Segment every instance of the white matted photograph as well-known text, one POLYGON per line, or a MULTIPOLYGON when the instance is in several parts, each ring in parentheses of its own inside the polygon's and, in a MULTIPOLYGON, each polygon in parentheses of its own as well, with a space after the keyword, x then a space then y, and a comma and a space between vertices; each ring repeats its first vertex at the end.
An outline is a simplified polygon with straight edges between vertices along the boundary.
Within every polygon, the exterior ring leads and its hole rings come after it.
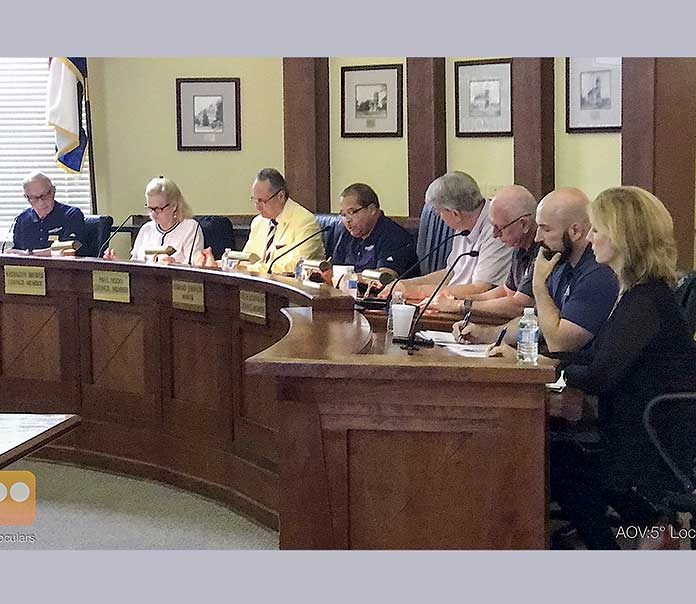
POLYGON ((341 68, 341 136, 346 138, 355 137, 401 137, 403 133, 403 64, 392 64, 391 65, 345 66, 341 68))
POLYGON ((566 132, 573 133, 602 132, 617 132, 621 130, 621 57, 597 57, 593 58, 566 58, 566 132))
POLYGON ((512 98, 511 59, 460 61, 454 63, 455 75, 455 133, 457 137, 512 136, 512 98))
POLYGON ((177 150, 182 151, 226 151, 241 150, 240 78, 176 78, 177 134, 177 150))

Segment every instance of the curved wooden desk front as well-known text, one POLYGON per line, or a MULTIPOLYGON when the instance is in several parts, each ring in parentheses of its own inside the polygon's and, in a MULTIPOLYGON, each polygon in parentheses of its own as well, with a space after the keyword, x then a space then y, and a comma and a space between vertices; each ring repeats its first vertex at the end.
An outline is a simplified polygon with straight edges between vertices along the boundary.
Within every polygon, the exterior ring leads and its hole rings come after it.
POLYGON ((337 322, 334 318, 302 309, 283 310, 290 319, 290 333, 281 341, 247 361, 247 372, 276 378, 280 416, 280 545, 289 549, 367 549, 414 548, 505 549, 542 548, 547 546, 546 505, 546 419, 544 383, 555 380, 555 362, 542 358, 538 367, 523 367, 501 358, 462 358, 440 348, 420 350, 411 355, 392 343, 388 335, 371 330, 368 320, 357 312, 351 321, 337 322))
POLYGON ((279 310, 292 304, 353 318, 353 300, 330 288, 304 288, 292 279, 224 273, 218 271, 83 259, 37 258, 0 255, 0 265, 45 268, 46 296, 6 295, 4 271, 0 269, 0 412, 79 414, 84 419, 80 429, 42 450, 40 456, 89 465, 161 480, 223 500, 273 529, 278 527, 277 408, 274 385, 266 378, 244 375, 244 360, 276 343, 287 333, 288 322, 279 310), (130 280, 130 304, 93 300, 92 274, 94 270, 127 272, 130 280), (172 308, 172 280, 204 284, 205 312, 172 308), (240 290, 265 294, 267 319, 240 317, 240 290))

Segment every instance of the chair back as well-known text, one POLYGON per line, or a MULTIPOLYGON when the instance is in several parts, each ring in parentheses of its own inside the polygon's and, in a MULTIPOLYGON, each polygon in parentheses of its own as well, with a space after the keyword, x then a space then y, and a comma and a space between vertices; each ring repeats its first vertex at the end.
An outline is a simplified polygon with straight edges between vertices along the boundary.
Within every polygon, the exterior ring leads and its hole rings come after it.
POLYGON ((201 227, 204 239, 204 247, 210 247, 215 258, 221 258, 226 248, 235 249, 234 231, 232 223, 226 216, 210 215, 202 215, 194 217, 201 227))
POLYGON ((683 276, 678 283, 675 292, 675 296, 678 304, 682 310, 685 319, 692 335, 696 335, 696 272, 692 272, 683 276))
MULTIPOLYGON (((423 258, 427 254, 447 237, 456 232, 445 224, 431 205, 426 203, 423 208, 420 219, 416 251, 419 259, 423 258)), ((452 249, 452 240, 450 240, 428 259, 421 261, 420 268, 420 274, 423 275, 445 268, 447 259, 452 249)))
POLYGON ((329 227, 333 228, 329 231, 322 233, 322 239, 325 251, 327 257, 331 256, 337 240, 337 231, 341 222, 340 214, 315 214, 315 218, 320 228, 329 227))
POLYGON ((685 493, 692 493, 696 487, 696 392, 685 392, 660 395, 651 400, 646 407, 643 416, 643 424, 650 440, 677 480, 682 484, 685 493))
POLYGON ((110 236, 111 228, 113 224, 113 217, 106 215, 89 215, 85 217, 85 234, 82 247, 78 250, 77 255, 82 256, 97 257, 102 246, 110 236))

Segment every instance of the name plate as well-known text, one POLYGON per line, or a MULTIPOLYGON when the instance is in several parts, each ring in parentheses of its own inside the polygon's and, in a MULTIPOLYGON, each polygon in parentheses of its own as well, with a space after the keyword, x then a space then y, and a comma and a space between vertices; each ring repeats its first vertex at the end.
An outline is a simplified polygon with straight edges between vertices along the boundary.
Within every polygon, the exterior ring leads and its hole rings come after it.
POLYGON ((197 283, 185 281, 172 280, 172 304, 173 308, 203 313, 205 311, 204 298, 204 285, 201 283, 197 283))
POLYGON ((5 294, 12 294, 42 296, 46 296, 46 284, 45 271, 44 267, 33 267, 4 265, 5 294))
POLYGON ((130 303, 130 294, 129 273, 116 271, 92 271, 93 283, 93 299, 105 301, 125 303, 130 303))
POLYGON ((240 318, 244 319, 251 322, 262 324, 266 324, 266 294, 263 292, 258 292, 243 290, 239 290, 240 312, 240 318))

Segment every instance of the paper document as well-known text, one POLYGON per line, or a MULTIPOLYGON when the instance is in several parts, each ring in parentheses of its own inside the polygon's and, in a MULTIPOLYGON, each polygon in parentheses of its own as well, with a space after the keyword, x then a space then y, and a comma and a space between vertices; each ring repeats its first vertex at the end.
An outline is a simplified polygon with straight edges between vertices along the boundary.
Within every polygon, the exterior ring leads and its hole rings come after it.
POLYGON ((492 346, 489 344, 446 344, 442 346, 449 351, 460 356, 467 357, 484 358, 488 357, 488 349, 492 346))
POLYGON ((429 330, 418 331, 418 335, 423 338, 432 340, 435 344, 440 346, 450 344, 457 344, 451 331, 449 332, 429 330))

